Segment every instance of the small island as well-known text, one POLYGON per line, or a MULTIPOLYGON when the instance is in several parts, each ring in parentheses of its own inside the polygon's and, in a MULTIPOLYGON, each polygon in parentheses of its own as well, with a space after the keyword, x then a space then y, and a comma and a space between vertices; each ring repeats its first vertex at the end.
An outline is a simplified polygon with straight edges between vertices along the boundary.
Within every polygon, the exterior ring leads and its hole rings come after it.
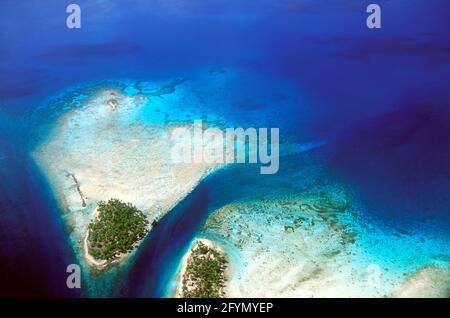
POLYGON ((130 203, 125 203, 117 199, 111 199, 107 202, 99 201, 95 219, 88 225, 88 232, 86 240, 90 255, 97 260, 102 260, 107 262, 111 262, 125 254, 131 252, 136 243, 144 237, 147 231, 148 221, 143 213, 130 203))
POLYGON ((199 240, 194 246, 185 258, 185 263, 181 272, 181 285, 179 288, 177 296, 185 298, 223 298, 225 295, 224 291, 225 281, 225 273, 227 266, 227 260, 224 252, 220 250, 207 240, 199 240))

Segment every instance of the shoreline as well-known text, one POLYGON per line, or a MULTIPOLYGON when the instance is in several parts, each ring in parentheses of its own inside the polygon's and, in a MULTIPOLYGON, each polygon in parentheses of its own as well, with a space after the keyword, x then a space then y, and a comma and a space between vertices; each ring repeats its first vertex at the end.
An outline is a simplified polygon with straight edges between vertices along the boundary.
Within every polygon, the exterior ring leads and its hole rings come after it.
MULTIPOLYGON (((83 242, 83 255, 87 264, 99 270, 101 270, 105 268, 109 265, 116 263, 119 263, 126 258, 126 256, 130 255, 133 253, 134 249, 133 247, 133 251, 127 254, 122 254, 118 257, 112 261, 102 260, 95 259, 89 252, 89 244, 88 240, 89 236, 89 229, 87 229, 86 232, 83 242)), ((96 207, 92 213, 92 216, 91 221, 97 219, 98 217, 99 212, 98 211, 98 207, 96 207)))
POLYGON ((132 255, 135 251, 139 245, 139 244, 136 245, 130 253, 122 254, 118 257, 110 261, 104 260, 98 260, 93 257, 89 252, 88 240, 89 234, 89 230, 88 230, 85 237, 83 241, 83 255, 86 262, 89 266, 93 267, 98 270, 102 270, 106 268, 107 266, 120 263, 132 255))

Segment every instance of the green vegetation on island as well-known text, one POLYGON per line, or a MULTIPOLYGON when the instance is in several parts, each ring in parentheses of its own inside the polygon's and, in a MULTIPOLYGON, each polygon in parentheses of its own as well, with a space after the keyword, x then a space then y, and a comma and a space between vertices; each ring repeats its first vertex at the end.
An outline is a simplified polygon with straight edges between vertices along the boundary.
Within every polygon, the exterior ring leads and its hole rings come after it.
POLYGON ((181 296, 185 298, 217 298, 224 297, 225 270, 227 265, 227 261, 224 254, 211 247, 207 246, 203 243, 200 240, 191 251, 191 254, 187 262, 187 266, 182 278, 182 292, 181 296))
POLYGON ((125 203, 117 199, 111 199, 107 202, 102 201, 98 203, 98 217, 90 223, 88 227, 89 233, 88 239, 89 243, 89 252, 94 258, 109 261, 114 259, 123 253, 131 252, 135 243, 143 238, 146 234, 148 222, 144 214, 130 203, 125 203))

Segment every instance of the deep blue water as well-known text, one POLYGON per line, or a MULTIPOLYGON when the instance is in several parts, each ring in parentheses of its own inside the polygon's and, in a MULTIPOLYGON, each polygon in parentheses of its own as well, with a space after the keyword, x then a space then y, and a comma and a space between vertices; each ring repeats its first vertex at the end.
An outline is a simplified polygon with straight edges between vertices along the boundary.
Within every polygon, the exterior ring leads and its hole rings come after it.
MULTIPOLYGON (((260 81, 251 80, 242 90, 249 97, 257 96, 258 92, 274 85, 282 78, 291 83, 287 89, 303 97, 296 108, 245 103, 243 108, 252 106, 268 113, 275 111, 289 118, 289 122, 279 123, 281 132, 288 131, 290 140, 299 141, 325 139, 330 141, 325 151, 329 172, 352 185, 382 222, 392 222, 406 226, 409 219, 426 215, 449 223, 450 125, 449 85, 450 81, 450 45, 449 8, 446 0, 379 1, 383 9, 383 29, 369 31, 365 26, 365 6, 357 1, 274 1, 212 0, 190 1, 135 1, 132 5, 116 1, 78 1, 82 9, 82 30, 70 30, 65 27, 65 3, 60 1, 20 1, 3 0, 0 12, 0 227, 0 295, 79 296, 65 287, 65 265, 75 261, 56 202, 45 180, 28 155, 36 139, 36 129, 52 119, 31 120, 33 112, 50 96, 71 85, 112 78, 125 78, 159 80, 192 74, 204 66, 217 65, 249 70, 260 74, 260 81)), ((171 276, 176 262, 210 210, 237 197, 248 185, 242 179, 235 195, 221 196, 207 181, 172 212, 146 240, 130 272, 123 277, 121 294, 132 296, 163 296, 164 280, 171 276)), ((274 102, 290 97, 275 95, 274 102)), ((295 167, 298 158, 287 163, 295 167)))
POLYGON ((0 271, 2 275, 0 294, 4 296, 35 296, 76 297, 80 295, 79 291, 75 289, 68 289, 66 285, 66 265, 76 263, 71 246, 68 241, 57 205, 44 178, 32 160, 26 153, 12 145, 6 145, 2 139, 1 146, 6 154, 0 167, 0 177, 2 181, 0 188, 2 194, 0 198, 1 228, 0 271))

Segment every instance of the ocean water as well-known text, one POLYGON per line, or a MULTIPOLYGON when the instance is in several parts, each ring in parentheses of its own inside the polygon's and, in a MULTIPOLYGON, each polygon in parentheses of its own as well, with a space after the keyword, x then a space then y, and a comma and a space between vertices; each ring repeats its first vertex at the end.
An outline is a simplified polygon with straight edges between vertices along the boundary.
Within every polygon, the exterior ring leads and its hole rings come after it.
MULTIPOLYGON (((430 263, 447 269, 450 259, 450 164, 450 112, 448 86, 450 79, 450 59, 448 11, 445 1, 383 1, 383 28, 369 31, 365 26, 366 12, 363 4, 340 1, 251 1, 136 1, 130 6, 117 1, 78 1, 82 9, 82 29, 70 30, 65 27, 65 4, 59 1, 33 1, 21 2, 5 0, 0 11, 0 230, 0 294, 44 296, 104 296, 157 297, 170 296, 181 258, 195 237, 207 236, 227 245, 227 239, 208 225, 218 210, 230 204, 247 204, 258 198, 297 198, 312 193, 318 194, 343 187, 350 192, 357 217, 339 220, 351 227, 358 240, 361 269, 373 263, 387 269, 392 282, 430 263), (253 165, 227 167, 204 180, 193 192, 162 219, 160 224, 144 241, 134 257, 122 268, 87 278, 89 288, 80 292, 65 288, 66 264, 79 262, 68 235, 57 200, 30 154, 52 129, 56 119, 72 108, 81 107, 92 92, 116 84, 126 94, 150 94, 158 87, 168 88, 167 96, 153 97, 151 107, 144 107, 136 118, 148 124, 191 121, 197 119, 227 127, 279 127, 282 142, 279 174, 272 176, 261 176, 253 165)), ((266 213, 276 214, 279 207, 262 207, 266 213)), ((225 226, 235 226, 232 219, 224 218, 225 226)), ((236 214, 249 215, 238 207, 236 214)), ((256 245, 248 243, 247 252, 256 245)))

